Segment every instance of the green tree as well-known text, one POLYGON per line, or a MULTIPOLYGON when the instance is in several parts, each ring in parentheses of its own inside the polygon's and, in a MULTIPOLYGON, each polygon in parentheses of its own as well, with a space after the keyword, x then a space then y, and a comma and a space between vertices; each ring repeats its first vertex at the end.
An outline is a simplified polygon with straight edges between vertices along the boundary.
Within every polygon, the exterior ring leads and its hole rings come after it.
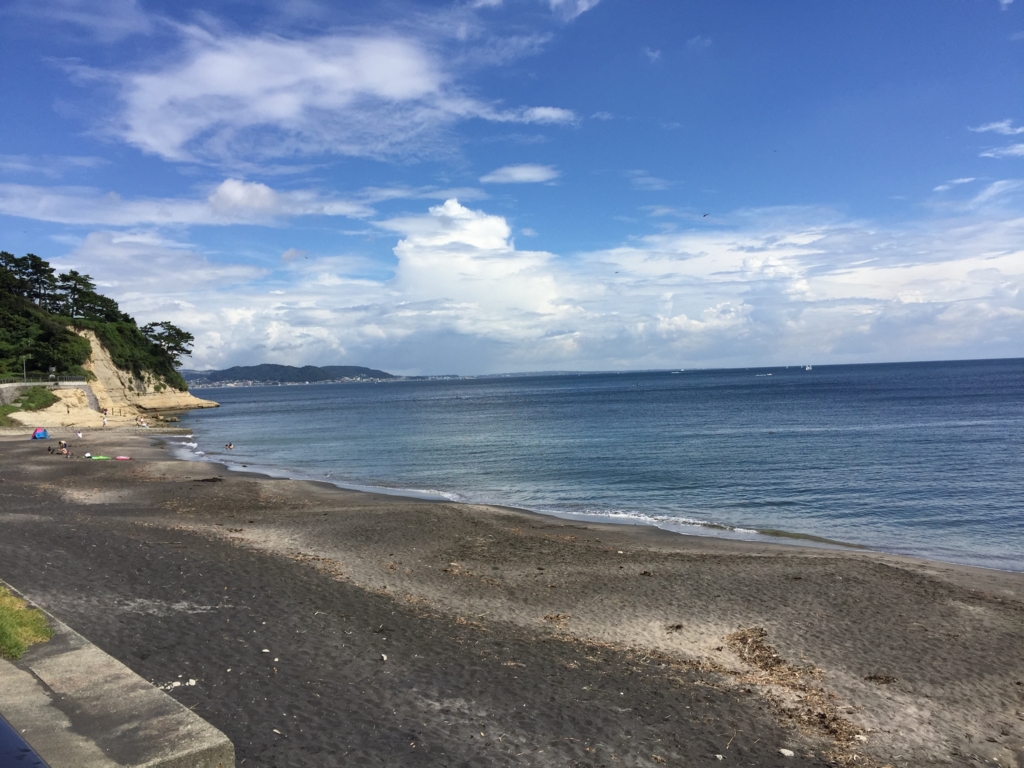
POLYGON ((56 285, 57 291, 60 296, 60 313, 71 318, 83 314, 84 307, 90 298, 95 296, 95 284, 90 276, 81 274, 74 270, 69 270, 69 272, 61 274, 57 277, 56 285))
POLYGON ((52 311, 55 298, 57 282, 54 269, 44 260, 33 254, 27 254, 23 258, 17 259, 18 265, 23 271, 24 279, 27 283, 27 289, 26 298, 42 308, 52 311))
POLYGON ((194 339, 193 335, 167 321, 146 324, 141 329, 142 333, 155 345, 165 352, 172 361, 174 366, 179 366, 182 357, 189 355, 193 347, 194 339))

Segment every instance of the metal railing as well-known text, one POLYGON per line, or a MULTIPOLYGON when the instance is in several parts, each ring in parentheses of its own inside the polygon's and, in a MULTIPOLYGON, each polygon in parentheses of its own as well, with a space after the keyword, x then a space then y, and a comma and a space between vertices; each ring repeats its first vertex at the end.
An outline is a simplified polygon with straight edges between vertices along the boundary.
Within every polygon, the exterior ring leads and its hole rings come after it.
POLYGON ((28 376, 0 377, 0 384, 40 384, 63 383, 80 383, 85 384, 89 382, 85 376, 68 376, 51 374, 46 376, 38 375, 28 376))

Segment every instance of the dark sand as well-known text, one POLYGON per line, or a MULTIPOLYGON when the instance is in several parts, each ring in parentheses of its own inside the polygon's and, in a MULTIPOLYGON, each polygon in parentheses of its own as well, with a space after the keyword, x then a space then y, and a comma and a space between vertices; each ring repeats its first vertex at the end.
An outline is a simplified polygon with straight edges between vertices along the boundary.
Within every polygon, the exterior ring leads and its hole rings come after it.
POLYGON ((156 685, 197 680, 169 692, 231 737, 241 766, 403 766, 995 765, 1024 767, 1024 576, 875 554, 687 537, 642 527, 579 524, 511 510, 356 493, 323 485, 226 472, 220 465, 175 461, 151 438, 105 433, 74 448, 135 456, 131 463, 59 459, 23 437, 0 439, 0 576, 156 685))

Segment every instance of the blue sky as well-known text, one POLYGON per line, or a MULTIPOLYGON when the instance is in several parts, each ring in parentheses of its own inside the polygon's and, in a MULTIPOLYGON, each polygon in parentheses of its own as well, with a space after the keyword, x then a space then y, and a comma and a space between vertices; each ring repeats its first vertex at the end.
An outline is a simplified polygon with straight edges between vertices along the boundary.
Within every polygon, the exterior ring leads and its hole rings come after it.
POLYGON ((1023 356, 1024 345, 1024 0, 930 0, 919 2, 682 2, 678 0, 482 0, 459 2, 189 2, 13 0, 0 9, 0 248, 84 271, 142 322, 170 319, 196 335, 192 368, 258 363, 361 364, 403 373, 637 369, 1023 356))

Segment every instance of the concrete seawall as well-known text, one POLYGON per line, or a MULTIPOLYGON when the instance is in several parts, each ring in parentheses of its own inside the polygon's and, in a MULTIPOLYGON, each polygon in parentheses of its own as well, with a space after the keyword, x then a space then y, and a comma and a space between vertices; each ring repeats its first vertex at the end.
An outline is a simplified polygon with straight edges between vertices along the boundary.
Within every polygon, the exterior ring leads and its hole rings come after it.
POLYGON ((19 661, 0 660, 0 714, 32 749, 52 768, 232 768, 235 764, 233 745, 224 734, 47 613, 54 636, 50 641, 30 647, 19 661))

